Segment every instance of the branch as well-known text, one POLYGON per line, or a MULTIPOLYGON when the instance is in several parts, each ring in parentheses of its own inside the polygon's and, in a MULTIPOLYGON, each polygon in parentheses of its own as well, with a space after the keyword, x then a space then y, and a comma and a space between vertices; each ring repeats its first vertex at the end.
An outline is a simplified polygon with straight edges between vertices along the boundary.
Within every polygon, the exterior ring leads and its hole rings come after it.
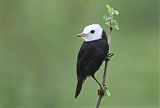
MULTIPOLYGON (((115 15, 118 15, 119 13, 119 11, 113 9, 110 5, 106 5, 107 13, 107 15, 104 15, 103 18, 105 22, 105 23, 108 27, 109 31, 108 29, 108 35, 107 33, 108 39, 108 41, 109 47, 111 42, 111 37, 112 29, 119 30, 119 25, 117 21, 113 19, 114 14, 115 15)), ((96 108, 99 108, 101 101, 105 93, 107 93, 109 95, 107 90, 106 81, 107 73, 107 69, 108 63, 110 59, 114 54, 112 53, 108 53, 106 58, 105 59, 105 64, 103 76, 102 83, 103 87, 99 87, 101 88, 98 90, 98 95, 99 97, 97 103, 96 108)))
POLYGON ((105 59, 105 64, 103 76, 102 82, 103 88, 100 88, 98 91, 98 95, 99 97, 97 103, 96 108, 99 108, 102 98, 103 97, 105 92, 106 92, 107 88, 106 84, 107 70, 108 63, 110 59, 114 54, 115 53, 109 53, 105 59))
POLYGON ((111 38, 112 28, 113 30, 112 25, 113 15, 110 15, 109 24, 109 31, 107 37, 108 35, 108 44, 110 45, 111 42, 111 38))
MULTIPOLYGON (((100 104, 105 92, 106 92, 107 88, 106 84, 107 70, 108 63, 110 59, 114 54, 112 53, 107 54, 107 57, 105 59, 105 64, 103 76, 102 82, 103 88, 100 88, 98 91, 98 95, 99 97, 97 103, 96 108, 99 108, 100 104)), ((111 17, 109 21, 109 26, 108 39, 108 44, 110 44, 111 40, 112 26, 112 22, 111 24, 113 16, 109 16, 111 17)))
MULTIPOLYGON (((106 76, 107 72, 108 60, 109 62, 108 56, 105 60, 105 64, 103 76, 102 83, 103 87, 106 87, 103 89, 107 89, 105 82, 106 82, 106 76)), ((101 87, 98 91, 99 98, 98 99, 97 103, 96 108, 99 108, 102 98, 104 95, 104 91, 101 87)))

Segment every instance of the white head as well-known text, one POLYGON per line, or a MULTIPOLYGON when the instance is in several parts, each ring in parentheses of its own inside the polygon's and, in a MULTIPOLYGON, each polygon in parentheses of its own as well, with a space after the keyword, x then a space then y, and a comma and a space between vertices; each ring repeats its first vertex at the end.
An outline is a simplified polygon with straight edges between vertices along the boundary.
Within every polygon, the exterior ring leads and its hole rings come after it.
POLYGON ((99 24, 91 24, 93 25, 89 25, 85 27, 82 33, 78 34, 78 37, 80 37, 84 39, 86 41, 92 41, 97 40, 102 38, 102 32, 103 30, 99 24))

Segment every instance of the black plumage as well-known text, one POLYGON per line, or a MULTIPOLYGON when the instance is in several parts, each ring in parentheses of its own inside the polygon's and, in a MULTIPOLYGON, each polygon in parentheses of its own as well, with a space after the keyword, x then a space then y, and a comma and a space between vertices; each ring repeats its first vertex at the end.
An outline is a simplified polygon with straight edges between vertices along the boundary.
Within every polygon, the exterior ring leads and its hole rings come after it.
POLYGON ((108 53, 109 49, 109 47, 106 34, 104 30, 103 30, 102 34, 102 38, 97 40, 86 42, 83 43, 79 51, 77 59, 77 81, 78 81, 76 89, 75 98, 78 96, 81 90, 83 82, 84 82, 87 77, 87 76, 91 76, 92 77, 96 80, 94 76, 95 73, 100 67, 108 53))

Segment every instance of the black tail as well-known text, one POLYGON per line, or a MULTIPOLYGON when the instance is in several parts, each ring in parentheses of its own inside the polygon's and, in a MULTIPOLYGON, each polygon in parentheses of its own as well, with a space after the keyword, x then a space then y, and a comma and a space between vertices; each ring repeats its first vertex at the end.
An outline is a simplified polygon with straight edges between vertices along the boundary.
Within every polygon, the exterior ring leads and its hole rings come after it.
POLYGON ((76 99, 78 95, 79 95, 82 88, 83 80, 79 81, 78 81, 76 89, 75 97, 76 99))

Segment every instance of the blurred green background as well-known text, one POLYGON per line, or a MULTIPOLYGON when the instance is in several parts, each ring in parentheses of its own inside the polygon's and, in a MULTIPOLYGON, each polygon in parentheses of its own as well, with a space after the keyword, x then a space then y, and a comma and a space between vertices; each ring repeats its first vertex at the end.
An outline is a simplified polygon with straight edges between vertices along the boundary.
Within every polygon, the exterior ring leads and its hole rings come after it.
MULTIPOLYGON (((94 23, 98 23, 106 30, 102 17, 105 13, 105 9, 106 0, 0 0, 0 108, 94 108, 98 99, 97 94, 98 85, 94 81, 92 78, 87 78, 80 96, 75 100, 74 95, 76 84, 76 57, 80 46, 83 40, 76 37, 76 34, 81 32, 85 26, 94 23)), ((109 89, 112 93, 111 97, 104 97, 100 108, 158 108, 159 99, 158 80, 158 35, 158 0, 108 0, 108 3, 112 5, 115 9, 119 10, 120 14, 117 18, 120 25, 120 30, 113 32, 111 47, 111 52, 115 52, 115 55, 110 62, 107 82, 109 89)), ((101 82, 104 64, 96 75, 101 82)))

